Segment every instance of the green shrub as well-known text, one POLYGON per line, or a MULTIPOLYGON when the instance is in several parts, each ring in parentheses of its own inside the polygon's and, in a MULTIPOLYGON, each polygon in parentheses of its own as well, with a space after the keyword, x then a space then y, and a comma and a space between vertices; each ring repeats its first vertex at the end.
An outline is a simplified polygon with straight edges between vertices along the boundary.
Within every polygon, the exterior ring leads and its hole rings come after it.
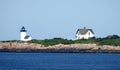
POLYGON ((46 46, 59 44, 72 44, 74 42, 71 40, 69 40, 61 38, 54 38, 52 39, 39 40, 31 40, 30 43, 34 43, 41 44, 46 46))
POLYGON ((120 46, 120 38, 116 38, 118 39, 106 39, 98 42, 98 45, 111 45, 116 46, 120 46))
POLYGON ((91 39, 87 39, 73 40, 69 40, 61 38, 45 39, 46 40, 31 40, 30 43, 34 43, 41 44, 46 46, 60 44, 71 44, 80 43, 85 44, 94 43, 98 45, 107 45, 120 46, 120 38, 115 38, 117 37, 113 38, 109 38, 111 39, 107 38, 101 38, 91 39))

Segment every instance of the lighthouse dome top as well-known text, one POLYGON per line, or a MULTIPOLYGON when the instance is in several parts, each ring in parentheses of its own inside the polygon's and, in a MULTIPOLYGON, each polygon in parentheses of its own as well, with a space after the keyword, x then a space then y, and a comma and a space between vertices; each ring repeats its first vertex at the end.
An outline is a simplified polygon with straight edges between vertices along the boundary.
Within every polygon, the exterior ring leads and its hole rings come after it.
POLYGON ((20 31, 21 32, 27 32, 27 31, 24 26, 23 26, 20 31))

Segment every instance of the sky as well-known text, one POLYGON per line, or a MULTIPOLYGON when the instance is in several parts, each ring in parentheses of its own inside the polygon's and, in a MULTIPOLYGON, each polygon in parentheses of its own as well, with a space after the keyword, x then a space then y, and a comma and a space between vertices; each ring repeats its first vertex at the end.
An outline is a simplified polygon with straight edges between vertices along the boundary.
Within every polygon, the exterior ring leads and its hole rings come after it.
POLYGON ((25 27, 27 31, 27 35, 29 35, 34 39, 50 39, 56 37, 61 37, 67 39, 75 39, 75 36, 77 29, 86 27, 87 28, 93 29, 94 32, 96 37, 105 37, 108 35, 114 35, 112 34, 120 35, 120 0, 0 0, 0 40, 19 40, 20 38, 20 30, 23 25, 25 27))

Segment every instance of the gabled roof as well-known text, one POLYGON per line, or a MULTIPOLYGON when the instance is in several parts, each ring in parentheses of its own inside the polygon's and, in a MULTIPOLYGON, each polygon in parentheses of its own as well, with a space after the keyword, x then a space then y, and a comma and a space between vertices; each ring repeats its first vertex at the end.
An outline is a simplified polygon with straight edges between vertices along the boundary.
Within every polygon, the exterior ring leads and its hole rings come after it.
POLYGON ((89 31, 90 31, 94 34, 93 30, 91 29, 86 29, 85 27, 82 29, 78 29, 76 33, 77 34, 78 33, 82 35, 84 35, 89 31))

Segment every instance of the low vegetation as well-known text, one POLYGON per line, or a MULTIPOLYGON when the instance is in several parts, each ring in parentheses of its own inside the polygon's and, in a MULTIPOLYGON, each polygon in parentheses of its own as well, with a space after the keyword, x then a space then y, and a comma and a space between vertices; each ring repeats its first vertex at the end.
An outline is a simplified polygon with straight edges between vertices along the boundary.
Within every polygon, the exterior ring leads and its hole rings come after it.
POLYGON ((95 43, 97 43, 99 45, 107 45, 120 46, 120 37, 117 35, 111 35, 113 36, 108 36, 104 38, 99 38, 95 39, 95 43))
POLYGON ((85 40, 87 39, 77 40, 69 40, 61 38, 45 39, 46 40, 33 40, 29 42, 32 43, 42 44, 46 46, 60 44, 72 44, 81 43, 85 44, 94 43, 98 45, 109 45, 116 46, 120 46, 120 37, 117 35, 111 35, 113 36, 108 36, 104 38, 96 38, 85 40))
POLYGON ((32 40, 28 42, 33 43, 41 44, 46 46, 59 44, 73 44, 75 42, 73 40, 69 40, 61 38, 54 38, 52 39, 39 40, 32 40))
MULTIPOLYGON (((110 35, 112 36, 108 36, 104 38, 96 38, 85 40, 87 39, 77 40, 69 40, 61 38, 45 39, 46 40, 32 40, 28 42, 30 43, 34 43, 41 44, 45 46, 47 46, 59 44, 66 44, 64 45, 69 44, 73 44, 80 43, 85 44, 94 43, 98 45, 109 45, 116 46, 120 46, 120 37, 117 35, 110 35)), ((0 41, 3 42, 22 42, 17 40, 16 40, 13 40, 9 41, 0 41)))

